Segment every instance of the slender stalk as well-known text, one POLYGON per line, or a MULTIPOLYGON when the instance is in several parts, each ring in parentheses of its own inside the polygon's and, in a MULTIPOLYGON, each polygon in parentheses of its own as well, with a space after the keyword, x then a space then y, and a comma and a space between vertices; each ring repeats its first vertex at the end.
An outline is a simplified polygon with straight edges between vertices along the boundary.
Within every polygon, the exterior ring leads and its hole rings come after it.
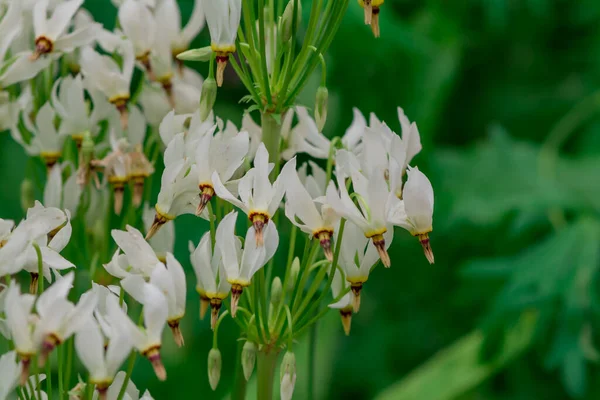
POLYGON ((272 105, 272 100, 271 95, 270 84, 267 66, 266 53, 266 48, 267 44, 266 42, 265 35, 264 0, 258 0, 259 31, 259 45, 261 62, 261 66, 263 82, 263 93, 265 97, 266 102, 269 107, 272 105))
POLYGON ((262 140, 269 154, 270 161, 276 164, 275 172, 279 163, 280 137, 281 126, 275 119, 271 113, 265 112, 261 112, 262 140))
POLYGON ((64 391, 65 393, 64 386, 64 376, 63 372, 64 360, 64 344, 62 344, 57 348, 58 354, 58 400, 62 400, 63 396, 64 391))
POLYGON ((72 337, 66 342, 67 348, 67 358, 66 362, 65 381, 65 386, 67 391, 69 390, 71 374, 72 370, 73 354, 74 341, 72 337))
MULTIPOLYGON (((40 378, 39 374, 38 361, 37 357, 34 357, 33 362, 33 372, 35 376, 35 380, 37 393, 38 400, 42 400, 41 389, 40 378)), ((32 387, 32 397, 34 392, 32 387)))
POLYGON ((315 360, 316 350, 316 346, 318 331, 318 321, 312 325, 309 336, 309 349, 308 354, 309 358, 307 366, 308 367, 307 374, 308 378, 307 399, 312 400, 314 397, 314 378, 316 366, 315 360))
POLYGON ((51 359, 50 356, 46 362, 46 383, 48 400, 52 400, 53 396, 52 378, 51 363, 51 359))
POLYGON ((267 351, 260 350, 257 355, 257 376, 258 380, 257 389, 257 399, 264 400, 271 400, 273 397, 273 387, 276 364, 278 357, 278 352, 272 349, 268 349, 267 351))
POLYGON ((211 241, 212 247, 212 252, 214 252, 214 250, 216 242, 216 235, 215 216, 212 207, 211 202, 208 202, 207 207, 209 216, 210 232, 211 241))
POLYGON ((33 246, 36 252, 37 257, 38 269, 38 295, 42 293, 44 290, 44 285, 43 264, 41 250, 37 242, 33 241, 33 246))
MULTIPOLYGON (((245 378, 241 362, 241 356, 244 345, 244 341, 239 340, 237 345, 236 358, 234 378, 234 383, 233 390, 231 396, 231 400, 244 400, 246 396, 247 382, 245 378)), ((238 311, 240 310, 238 307, 238 311)))
POLYGON ((128 359, 128 365, 125 378, 124 379, 122 386, 118 394, 117 399, 118 400, 122 400, 124 396, 134 367, 137 355, 137 351, 132 351, 128 359))

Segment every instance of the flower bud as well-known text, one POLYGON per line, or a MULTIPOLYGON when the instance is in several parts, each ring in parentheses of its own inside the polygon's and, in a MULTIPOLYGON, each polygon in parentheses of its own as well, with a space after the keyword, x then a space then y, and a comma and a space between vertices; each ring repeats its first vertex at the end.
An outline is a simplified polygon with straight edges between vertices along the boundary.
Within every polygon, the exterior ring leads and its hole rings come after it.
POLYGON ((315 110, 315 121, 317 125, 319 132, 322 132, 327 119, 328 99, 328 89, 324 86, 320 86, 317 91, 316 97, 315 110))
POLYGON ((291 268, 290 275, 290 282, 288 287, 287 290, 293 290, 295 285, 295 283, 298 277, 300 269, 300 261, 298 257, 295 257, 293 261, 291 268))
POLYGON ((221 367, 222 363, 221 354, 218 348, 212 348, 208 355, 208 368, 209 382, 212 389, 216 390, 220 379, 221 371, 221 367))
POLYGON ((205 121, 208 117, 213 108, 216 100, 217 94, 217 83, 214 78, 210 77, 204 81, 202 87, 200 101, 199 109, 200 115, 200 120, 205 121))
POLYGON ((196 61, 205 62, 210 61, 213 52, 211 46, 201 47, 203 48, 191 49, 178 54, 176 57, 178 60, 185 61, 196 61))
POLYGON ((280 396, 282 400, 290 400, 293 395, 296 379, 296 362, 294 353, 288 351, 284 356, 282 363, 280 367, 280 396))
MULTIPOLYGON (((287 5, 282 16, 280 30, 281 28, 281 36, 284 43, 290 40, 292 35, 292 26, 294 11, 294 4, 296 0, 290 0, 287 5)), ((297 20, 296 27, 300 27, 302 16, 302 10, 301 1, 297 0, 298 9, 296 13, 297 13, 297 20)))
POLYGON ((244 375, 246 380, 249 380, 252 374, 255 365, 256 359, 257 347, 255 343, 248 341, 243 345, 242 356, 242 364, 244 375))
POLYGON ((271 289, 271 296, 270 300, 271 304, 276 305, 277 305, 282 301, 283 297, 283 289, 281 280, 279 277, 275 277, 272 282, 271 289))
POLYGON ((31 180, 25 178, 21 184, 20 190, 21 196, 21 206, 24 212, 25 212, 30 208, 34 206, 35 201, 34 186, 31 180))

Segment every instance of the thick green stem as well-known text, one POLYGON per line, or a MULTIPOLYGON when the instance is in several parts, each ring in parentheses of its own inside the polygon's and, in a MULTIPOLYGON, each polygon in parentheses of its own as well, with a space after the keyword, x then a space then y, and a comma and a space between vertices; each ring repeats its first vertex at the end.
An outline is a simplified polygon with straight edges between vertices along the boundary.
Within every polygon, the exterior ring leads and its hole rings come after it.
POLYGON ((262 136, 262 140, 269 154, 269 160, 277 165, 274 172, 278 169, 277 167, 279 163, 279 158, 281 126, 273 116, 271 113, 265 112, 261 113, 262 136))
POLYGON ((268 351, 259 351, 257 357, 257 375, 258 379, 257 392, 257 399, 266 400, 271 400, 273 397, 273 387, 276 365, 278 358, 278 352, 271 349, 268 351))

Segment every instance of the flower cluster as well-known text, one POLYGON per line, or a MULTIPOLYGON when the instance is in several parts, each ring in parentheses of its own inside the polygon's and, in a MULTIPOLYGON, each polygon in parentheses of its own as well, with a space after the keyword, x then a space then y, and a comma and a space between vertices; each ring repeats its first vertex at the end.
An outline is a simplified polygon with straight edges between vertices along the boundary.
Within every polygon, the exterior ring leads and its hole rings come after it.
MULTIPOLYGON (((118 29, 109 32, 82 8, 83 0, 11 0, 0 3, 0 70, 1 124, 33 159, 40 159, 21 187, 25 218, 18 223, 0 218, 0 332, 11 344, 11 351, 0 358, 0 400, 6 398, 19 383, 18 397, 43 399, 39 368, 47 365, 49 382, 52 356, 57 353, 59 373, 59 394, 78 399, 98 397, 102 399, 151 399, 149 392, 141 395, 130 379, 136 355, 145 356, 160 381, 168 377, 161 356, 164 329, 168 326, 176 346, 183 347, 189 275, 174 255, 174 221, 180 214, 193 214, 209 223, 198 244, 189 241, 189 259, 194 272, 201 320, 210 309, 213 347, 208 355, 209 381, 214 390, 219 383, 222 362, 217 340, 220 322, 229 315, 239 326, 245 343, 240 355, 245 378, 249 380, 258 359, 259 365, 285 351, 281 366, 281 398, 291 399, 297 377, 293 344, 332 307, 340 312, 344 329, 349 334, 352 315, 360 310, 361 290, 378 262, 389 268, 393 262, 388 252, 397 226, 419 239, 428 262, 435 262, 428 235, 432 231, 433 191, 430 181, 412 162, 422 148, 417 126, 398 108, 399 135, 372 113, 368 122, 359 110, 354 110, 354 120, 343 136, 331 139, 323 133, 327 118, 327 90, 324 70, 312 116, 307 108, 295 105, 295 97, 320 60, 325 70, 324 52, 343 16, 349 0, 331 1, 322 16, 317 1, 301 51, 294 54, 301 16, 299 0, 291 0, 277 19, 272 6, 254 22, 254 9, 238 0, 197 0, 185 28, 175 0, 113 0, 118 10, 118 29), (212 108, 229 62, 256 103, 245 112, 240 127, 217 116, 212 108), (176 58, 204 26, 206 16, 211 38, 209 50, 192 49, 193 58, 211 63, 207 81, 176 58), (61 360, 74 349, 87 372, 88 381, 74 385, 61 360), (35 200, 36 191, 31 180, 46 171, 42 202, 35 200), (30 274, 29 294, 22 290, 20 282, 25 272, 30 274), (131 366, 126 373, 118 370, 128 356, 131 366), (253 119, 251 111, 260 111, 260 124, 253 119), (296 250, 296 242, 305 241, 303 253, 296 250), (244 14, 244 37, 237 36, 244 14), (314 34, 320 25, 328 28, 320 35, 314 34), (240 65, 232 54, 239 50, 240 65)), ((361 2, 376 37, 379 33, 378 11, 382 1, 361 2)))

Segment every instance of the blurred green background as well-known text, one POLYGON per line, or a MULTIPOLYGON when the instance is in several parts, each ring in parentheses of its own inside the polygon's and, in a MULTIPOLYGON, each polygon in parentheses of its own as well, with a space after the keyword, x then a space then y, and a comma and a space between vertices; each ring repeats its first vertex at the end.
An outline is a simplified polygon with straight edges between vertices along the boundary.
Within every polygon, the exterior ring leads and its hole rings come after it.
MULTIPOLYGON (((600 310, 599 273, 600 261, 600 3, 596 0, 387 0, 381 11, 381 39, 375 39, 363 22, 362 9, 353 1, 327 57, 330 104, 326 135, 341 135, 350 123, 354 106, 366 114, 373 112, 399 132, 396 107, 401 105, 410 119, 417 122, 425 148, 413 162, 431 178, 435 191, 434 231, 431 237, 437 264, 428 266, 417 240, 398 228, 391 250, 392 269, 377 269, 364 288, 363 307, 353 319, 351 337, 344 337, 337 313, 333 312, 320 325, 316 376, 319 399, 397 399, 426 400, 449 399, 542 399, 597 398, 600 394, 597 345, 600 310)), ((217 392, 210 391, 205 367, 212 336, 208 320, 198 321, 198 302, 187 254, 187 240, 197 241, 206 227, 193 217, 177 219, 177 255, 189 272, 188 312, 182 326, 187 345, 181 351, 165 339, 164 357, 168 373, 167 383, 156 382, 148 362, 138 360, 133 379, 140 388, 149 388, 155 398, 225 398, 234 376, 237 325, 226 319, 220 330, 219 344, 224 357, 222 377, 217 392)), ((19 185, 28 170, 23 150, 6 134, 0 135, 1 218, 20 218, 19 185)), ((216 114, 239 125, 243 113, 238 101, 246 92, 231 74, 218 95, 216 114)), ((86 6, 109 30, 114 24, 116 10, 108 0, 86 0, 86 6)), ((298 345, 298 375, 296 399, 306 398, 306 343, 298 345)), ((300 97, 301 104, 313 107, 318 75, 300 97)), ((209 43, 207 28, 193 44, 203 47, 209 43)), ((192 0, 179 1, 185 17, 191 12, 192 0)))

